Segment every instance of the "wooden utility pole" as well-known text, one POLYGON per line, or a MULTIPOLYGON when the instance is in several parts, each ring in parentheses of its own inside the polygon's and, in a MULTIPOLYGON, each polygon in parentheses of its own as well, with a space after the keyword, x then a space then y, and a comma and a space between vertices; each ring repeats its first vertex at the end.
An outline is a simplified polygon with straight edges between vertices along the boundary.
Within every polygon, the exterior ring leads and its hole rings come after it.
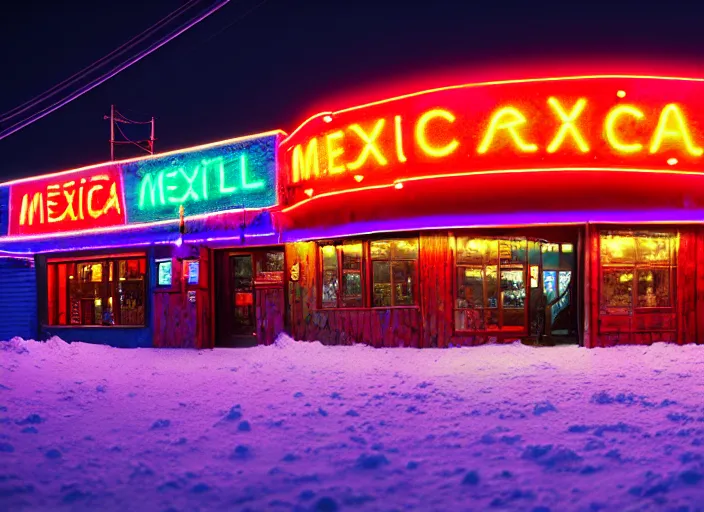
POLYGON ((114 134, 115 124, 114 113, 115 111, 114 104, 111 105, 110 120, 110 153, 111 155, 110 160, 114 162, 115 132, 114 134))

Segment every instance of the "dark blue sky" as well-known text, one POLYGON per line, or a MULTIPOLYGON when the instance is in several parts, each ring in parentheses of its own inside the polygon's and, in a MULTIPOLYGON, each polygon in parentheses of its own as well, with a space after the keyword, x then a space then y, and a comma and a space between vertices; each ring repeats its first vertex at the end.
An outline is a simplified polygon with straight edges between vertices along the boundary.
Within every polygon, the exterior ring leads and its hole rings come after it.
MULTIPOLYGON (((103 85, 29 127, 0 141, 0 181, 103 161, 109 159, 109 124, 101 119, 113 102, 126 115, 140 118, 157 117, 157 151, 162 151, 275 128, 292 131, 305 117, 328 104, 326 97, 340 97, 345 90, 372 89, 374 84, 400 80, 411 75, 431 83, 433 74, 453 69, 475 69, 529 60, 622 56, 634 58, 704 60, 704 1, 576 2, 437 0, 431 2, 391 0, 363 1, 269 0, 243 19, 232 23, 260 0, 234 0, 209 19, 103 85)), ((113 50, 184 3, 178 0, 115 0, 54 2, 24 0, 2 10, 0 21, 0 112, 4 112, 40 93, 113 50)), ((135 156, 139 150, 135 148, 117 156, 135 156)))

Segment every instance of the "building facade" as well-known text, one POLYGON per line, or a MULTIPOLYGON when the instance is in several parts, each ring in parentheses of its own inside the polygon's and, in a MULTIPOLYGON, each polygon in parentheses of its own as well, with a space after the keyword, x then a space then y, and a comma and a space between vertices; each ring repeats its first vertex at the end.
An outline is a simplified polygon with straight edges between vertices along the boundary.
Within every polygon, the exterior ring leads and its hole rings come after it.
POLYGON ((365 343, 375 346, 442 347, 522 340, 544 343, 573 343, 591 347, 658 342, 704 343, 704 172, 704 80, 679 78, 612 75, 487 82, 434 89, 313 116, 288 135, 277 131, 139 159, 108 163, 0 185, 0 283, 16 293, 0 299, 1 336, 49 337, 130 346, 187 347, 239 346, 272 342, 282 330, 299 339, 334 344, 365 343))

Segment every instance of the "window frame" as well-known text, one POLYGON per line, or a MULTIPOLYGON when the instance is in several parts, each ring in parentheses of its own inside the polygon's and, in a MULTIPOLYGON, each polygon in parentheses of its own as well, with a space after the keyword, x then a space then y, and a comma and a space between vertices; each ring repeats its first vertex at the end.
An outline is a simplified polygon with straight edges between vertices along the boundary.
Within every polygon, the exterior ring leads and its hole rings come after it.
POLYGON ((599 316, 612 317, 666 313, 674 313, 676 304, 676 283, 677 261, 676 233, 668 230, 635 230, 631 231, 617 230, 601 230, 598 235, 599 282, 598 305, 599 316), (668 290, 669 306, 640 306, 638 300, 638 277, 641 271, 649 271, 652 270, 668 270, 668 290), (631 271, 633 275, 631 294, 631 307, 607 307, 602 301, 604 286, 604 274, 610 269, 631 271), (602 238, 609 235, 634 238, 634 248, 635 254, 633 263, 603 263, 602 258, 602 238), (667 262, 640 262, 639 258, 636 239, 640 236, 668 236, 668 249, 669 257, 667 262))
MULTIPOLYGON (((530 265, 528 256, 529 250, 529 237, 471 234, 456 234, 450 233, 450 239, 452 258, 452 331, 458 335, 466 335, 485 334, 491 336, 527 336, 530 330, 530 320, 529 316, 530 304, 530 265), (486 285, 486 270, 487 266, 494 266, 496 270, 497 302, 497 308, 490 308, 483 305, 479 308, 467 307, 463 308, 457 307, 459 287, 459 269, 480 269, 482 276, 482 300, 485 305, 487 296, 486 285), (525 295, 523 310, 523 325, 504 327, 504 306, 501 297, 501 275, 503 269, 511 270, 519 265, 523 266, 523 284, 525 295), (460 263, 458 260, 457 241, 462 238, 480 240, 491 240, 497 242, 497 258, 494 264, 480 263, 460 263), (501 264, 500 243, 504 241, 509 242, 513 240, 521 240, 524 244, 525 257, 521 263, 515 263, 501 264), (458 328, 456 314, 461 311, 468 311, 471 310, 481 310, 483 317, 483 328, 475 330, 458 328), (496 311, 497 316, 500 327, 493 329, 488 329, 486 325, 487 311, 496 311)), ((505 308, 515 310, 519 308, 505 308)))
POLYGON ((317 286, 317 309, 328 311, 337 310, 350 310, 373 309, 379 310, 392 309, 417 309, 420 305, 419 291, 421 287, 419 283, 421 254, 420 245, 420 236, 401 236, 399 237, 386 237, 360 240, 354 239, 339 241, 316 243, 316 276, 319 282, 317 286), (362 289, 361 294, 362 303, 358 306, 345 306, 343 298, 343 274, 348 273, 356 273, 358 270, 344 270, 343 265, 343 252, 345 245, 355 245, 361 244, 360 280, 362 289), (393 272, 391 272, 391 264, 396 261, 411 261, 415 262, 412 289, 414 303, 409 305, 395 305, 395 296, 393 292, 393 272), (371 259, 371 246, 372 242, 386 241, 391 242, 399 240, 414 240, 418 248, 418 256, 414 259, 404 259, 392 258, 390 253, 388 260, 371 259), (373 295, 373 261, 389 261, 391 275, 392 305, 388 306, 374 306, 373 295), (335 247, 336 261, 336 275, 338 283, 336 305, 325 305, 323 301, 324 271, 325 273, 323 250, 327 246, 335 247))
MULTIPOLYGON (((53 328, 75 328, 79 329, 90 328, 146 328, 149 322, 150 306, 149 302, 150 282, 150 260, 146 253, 132 253, 88 254, 77 256, 57 256, 46 259, 46 311, 45 326, 53 328), (144 322, 140 324, 125 325, 116 323, 111 325, 97 324, 70 324, 70 310, 71 296, 68 273, 66 277, 65 297, 66 303, 66 323, 59 323, 60 293, 60 276, 58 271, 59 265, 94 263, 113 264, 113 283, 119 284, 119 261, 134 261, 144 260, 143 294, 144 322), (50 280, 52 272, 54 280, 53 286, 54 298, 50 296, 50 280), (54 306, 52 314, 52 303, 54 306)), ((112 298, 117 307, 113 306, 113 316, 122 320, 122 309, 119 304, 119 293, 116 285, 111 293, 110 287, 109 272, 103 274, 101 285, 104 289, 101 299, 112 298)))

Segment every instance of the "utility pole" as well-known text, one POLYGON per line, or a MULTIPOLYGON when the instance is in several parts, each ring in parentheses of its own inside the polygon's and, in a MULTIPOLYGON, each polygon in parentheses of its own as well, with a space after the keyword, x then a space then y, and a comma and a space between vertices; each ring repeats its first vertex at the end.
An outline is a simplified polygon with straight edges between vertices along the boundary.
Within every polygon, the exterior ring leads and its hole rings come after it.
POLYGON ((114 156, 115 136, 114 132, 115 124, 114 113, 115 111, 114 104, 111 105, 110 120, 110 143, 111 161, 114 161, 114 156))
POLYGON ((155 117, 151 117, 150 121, 136 121, 129 119, 116 110, 114 103, 111 107, 109 116, 105 115, 102 119, 110 121, 110 160, 115 161, 115 146, 119 144, 133 144, 149 154, 154 154, 155 138, 155 117), (118 123, 125 125, 142 125, 151 124, 151 129, 149 139, 131 140, 120 127, 118 123), (121 135, 121 140, 116 140, 116 127, 121 135))

